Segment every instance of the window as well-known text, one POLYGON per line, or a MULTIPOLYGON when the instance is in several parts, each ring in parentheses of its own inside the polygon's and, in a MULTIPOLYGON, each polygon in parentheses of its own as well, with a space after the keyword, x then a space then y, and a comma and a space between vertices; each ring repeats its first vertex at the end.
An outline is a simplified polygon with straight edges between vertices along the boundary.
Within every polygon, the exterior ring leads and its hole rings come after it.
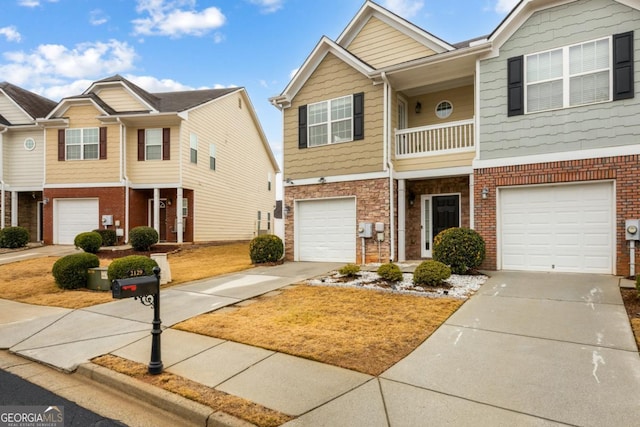
POLYGON ((447 118, 452 114, 453 108, 452 103, 448 101, 442 101, 437 104, 436 108, 435 113, 438 118, 443 119, 447 118))
POLYGON ((145 160, 162 160, 162 129, 145 129, 145 160))
POLYGON ((611 38, 606 38, 525 56, 526 113, 542 111, 607 101, 612 100, 611 79, 612 56, 611 51, 611 38))
POLYGON ((24 146, 25 150, 29 151, 33 151, 35 149, 36 145, 36 143, 34 139, 32 138, 26 138, 24 142, 24 146))
POLYGON ((82 160, 99 159, 99 128, 79 128, 77 129, 65 129, 65 151, 67 160, 82 160))
POLYGON ((270 173, 268 173, 268 191, 271 191, 272 185, 272 174, 270 173))
POLYGON ((193 134, 190 134, 190 162, 196 164, 197 164, 197 158, 198 140, 197 135, 193 134))
POLYGON ((209 149, 209 166, 211 170, 215 171, 216 169, 216 148, 214 144, 210 144, 209 149))
POLYGON ((316 146, 342 142, 353 141, 353 95, 343 97, 308 105, 308 133, 309 146, 316 146))
POLYGON ((182 215, 183 217, 187 217, 188 215, 188 200, 187 198, 183 198, 182 201, 182 215))

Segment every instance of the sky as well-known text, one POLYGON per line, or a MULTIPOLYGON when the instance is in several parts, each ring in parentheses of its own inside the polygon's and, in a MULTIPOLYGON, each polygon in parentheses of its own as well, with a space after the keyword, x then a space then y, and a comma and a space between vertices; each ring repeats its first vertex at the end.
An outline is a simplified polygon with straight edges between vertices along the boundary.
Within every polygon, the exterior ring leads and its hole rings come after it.
MULTIPOLYGON (((282 113, 269 103, 269 98, 280 94, 322 37, 337 38, 364 4, 364 0, 3 0, 0 18, 0 81, 6 81, 54 100, 82 93, 95 81, 118 73, 149 92, 160 92, 211 88, 244 87, 247 91, 277 160, 282 168, 282 113)), ((455 43, 491 33, 519 0, 378 0, 377 3, 445 41, 455 43)))

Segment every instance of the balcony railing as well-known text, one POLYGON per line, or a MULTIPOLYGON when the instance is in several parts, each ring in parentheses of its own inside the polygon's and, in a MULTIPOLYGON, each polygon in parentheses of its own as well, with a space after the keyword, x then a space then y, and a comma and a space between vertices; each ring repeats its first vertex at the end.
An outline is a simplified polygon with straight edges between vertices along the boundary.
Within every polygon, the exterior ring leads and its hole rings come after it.
POLYGON ((452 122, 441 125, 419 127, 396 130, 396 158, 407 158, 470 151, 474 151, 474 119, 470 119, 462 121, 452 122))

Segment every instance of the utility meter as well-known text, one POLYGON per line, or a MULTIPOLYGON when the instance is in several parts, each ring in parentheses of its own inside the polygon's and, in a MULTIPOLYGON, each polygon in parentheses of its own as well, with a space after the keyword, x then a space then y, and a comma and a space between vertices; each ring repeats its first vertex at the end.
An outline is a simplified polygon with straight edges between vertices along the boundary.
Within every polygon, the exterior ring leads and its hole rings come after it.
POLYGON ((358 237, 365 238, 369 238, 373 237, 373 223, 361 222, 358 226, 358 237))
POLYGON ((640 240, 640 220, 636 219, 630 219, 625 221, 625 234, 626 240, 640 240))

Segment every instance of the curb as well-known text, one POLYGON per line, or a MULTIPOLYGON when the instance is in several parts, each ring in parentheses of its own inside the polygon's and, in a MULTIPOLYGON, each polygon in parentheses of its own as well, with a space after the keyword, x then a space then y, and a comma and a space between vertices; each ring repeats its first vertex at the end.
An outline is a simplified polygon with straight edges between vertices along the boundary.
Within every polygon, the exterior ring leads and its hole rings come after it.
POLYGON ((255 425, 248 422, 222 412, 214 410, 207 406, 135 379, 128 376, 91 363, 85 363, 78 366, 76 373, 97 382, 110 388, 142 400, 154 406, 164 409, 193 424, 206 427, 247 427, 255 425))

